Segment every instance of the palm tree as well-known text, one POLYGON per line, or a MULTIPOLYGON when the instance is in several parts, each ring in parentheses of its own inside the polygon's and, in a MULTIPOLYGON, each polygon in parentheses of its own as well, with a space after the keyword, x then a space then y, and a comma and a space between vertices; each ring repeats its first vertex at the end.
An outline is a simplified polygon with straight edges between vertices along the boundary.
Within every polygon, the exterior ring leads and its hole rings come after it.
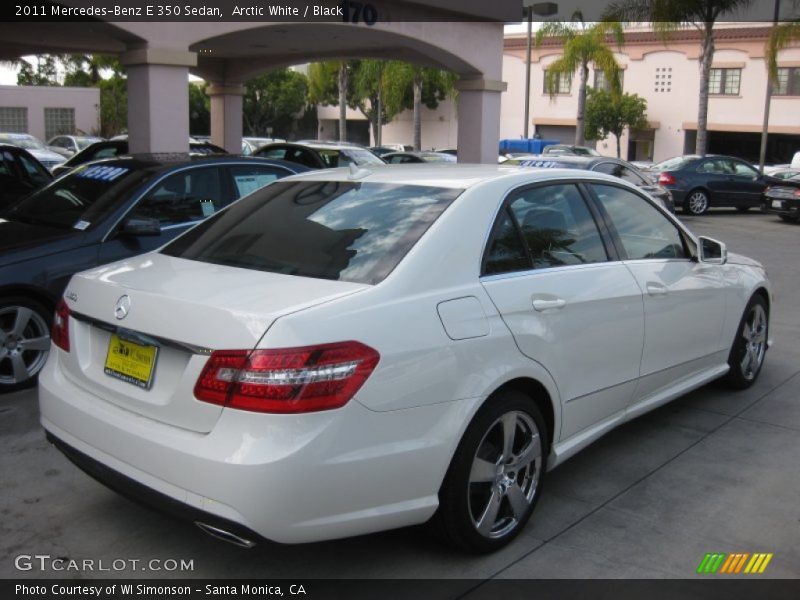
POLYGON ((570 23, 556 22, 547 22, 536 32, 535 47, 539 49, 546 38, 560 38, 563 42, 563 55, 548 66, 546 78, 546 85, 551 98, 557 94, 559 79, 565 75, 572 76, 577 69, 579 74, 578 103, 576 122, 575 145, 585 145, 585 111, 589 64, 594 63, 596 69, 603 70, 615 94, 621 91, 619 80, 619 67, 607 42, 609 36, 614 38, 619 49, 624 44, 624 37, 621 24, 613 22, 601 22, 590 25, 586 24, 580 11, 575 11, 570 23))
POLYGON ((603 17, 605 21, 622 22, 650 22, 655 32, 666 42, 674 31, 686 26, 693 26, 700 32, 702 48, 700 59, 700 84, 697 125, 696 154, 703 156, 707 153, 708 139, 707 132, 709 84, 711 67, 715 51, 714 32, 714 25, 724 15, 729 15, 750 5, 753 0, 617 0, 610 3, 603 17))

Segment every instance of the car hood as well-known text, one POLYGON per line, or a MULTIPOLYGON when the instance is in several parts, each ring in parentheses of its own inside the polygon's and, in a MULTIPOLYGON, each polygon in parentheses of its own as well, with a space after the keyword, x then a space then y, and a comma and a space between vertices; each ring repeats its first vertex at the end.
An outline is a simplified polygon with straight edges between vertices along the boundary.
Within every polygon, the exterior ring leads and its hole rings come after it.
POLYGON ((735 253, 729 252, 727 256, 728 258, 728 263, 731 264, 746 266, 757 268, 762 270, 764 269, 763 265, 759 262, 751 258, 735 253))
POLYGON ((75 246, 75 236, 83 236, 81 232, 19 222, 7 220, 0 218, 0 266, 3 266, 56 253, 75 246))

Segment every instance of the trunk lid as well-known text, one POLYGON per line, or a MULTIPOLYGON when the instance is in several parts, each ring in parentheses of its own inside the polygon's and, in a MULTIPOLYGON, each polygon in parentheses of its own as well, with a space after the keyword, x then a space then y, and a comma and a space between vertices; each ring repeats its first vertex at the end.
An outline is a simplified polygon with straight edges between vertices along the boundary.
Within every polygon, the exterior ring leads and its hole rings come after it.
POLYGON ((97 397, 140 415, 197 432, 210 432, 219 417, 221 407, 196 400, 192 391, 212 349, 252 349, 276 318, 371 287, 361 284, 298 277, 209 264, 151 253, 75 275, 67 288, 65 298, 72 314, 70 321, 71 352, 61 356, 60 363, 67 377, 97 397), (106 374, 106 362, 114 335, 124 340, 157 348, 149 390, 106 374), (122 297, 127 312, 121 319, 115 312, 122 297))

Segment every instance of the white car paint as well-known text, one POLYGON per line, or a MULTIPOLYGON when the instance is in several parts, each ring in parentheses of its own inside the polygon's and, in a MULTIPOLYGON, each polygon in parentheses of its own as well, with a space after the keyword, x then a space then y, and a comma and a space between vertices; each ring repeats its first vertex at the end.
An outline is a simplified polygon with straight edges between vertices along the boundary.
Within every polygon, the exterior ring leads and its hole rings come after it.
MULTIPOLYGON (((757 289, 771 289, 760 265, 731 255, 725 265, 665 260, 621 261, 481 277, 481 258, 503 198, 520 185, 567 180, 613 182, 638 194, 636 188, 609 176, 584 171, 527 169, 461 165, 386 166, 352 174, 346 169, 312 172, 282 181, 349 181, 420 184, 465 189, 383 282, 369 285, 281 275, 173 258, 154 252, 76 275, 67 288, 71 352, 54 347, 39 380, 42 425, 52 435, 117 472, 178 501, 242 525, 269 539, 292 544, 348 536, 425 522, 437 509, 439 489, 459 441, 475 413, 498 388, 520 378, 533 382, 549 396, 553 423, 548 468, 553 468, 615 426, 727 372, 727 354, 747 302, 757 289), (191 392, 210 350, 241 348, 286 348, 354 339, 379 351, 379 364, 352 400, 339 409, 299 414, 253 413, 200 402, 191 392), (145 391, 102 374, 110 332, 76 317, 81 315, 115 327, 114 305, 123 293, 132 299, 125 327, 146 335, 191 346, 187 351, 165 345, 152 390, 145 391), (664 287, 651 295, 646 291, 653 282, 664 287)), ((696 246, 697 240, 674 217, 662 211, 696 246)))

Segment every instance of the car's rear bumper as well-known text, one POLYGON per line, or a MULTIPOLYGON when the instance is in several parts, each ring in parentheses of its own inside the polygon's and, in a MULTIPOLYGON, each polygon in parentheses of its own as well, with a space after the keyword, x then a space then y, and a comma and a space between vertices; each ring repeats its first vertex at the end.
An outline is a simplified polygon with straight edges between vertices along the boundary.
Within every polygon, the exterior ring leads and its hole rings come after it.
POLYGON ((763 212, 785 216, 793 218, 800 218, 800 198, 796 199, 777 198, 765 197, 764 202, 761 207, 763 212))
POLYGON ((65 376, 59 367, 59 352, 53 352, 40 377, 39 394, 42 426, 73 461, 106 484, 184 518, 234 524, 245 533, 284 543, 298 543, 352 536, 425 522, 438 507, 438 490, 460 435, 465 413, 480 399, 441 403, 405 410, 381 412, 371 411, 354 399, 341 409, 300 415, 272 415, 225 409, 210 433, 196 433, 141 416, 96 397, 65 376))

